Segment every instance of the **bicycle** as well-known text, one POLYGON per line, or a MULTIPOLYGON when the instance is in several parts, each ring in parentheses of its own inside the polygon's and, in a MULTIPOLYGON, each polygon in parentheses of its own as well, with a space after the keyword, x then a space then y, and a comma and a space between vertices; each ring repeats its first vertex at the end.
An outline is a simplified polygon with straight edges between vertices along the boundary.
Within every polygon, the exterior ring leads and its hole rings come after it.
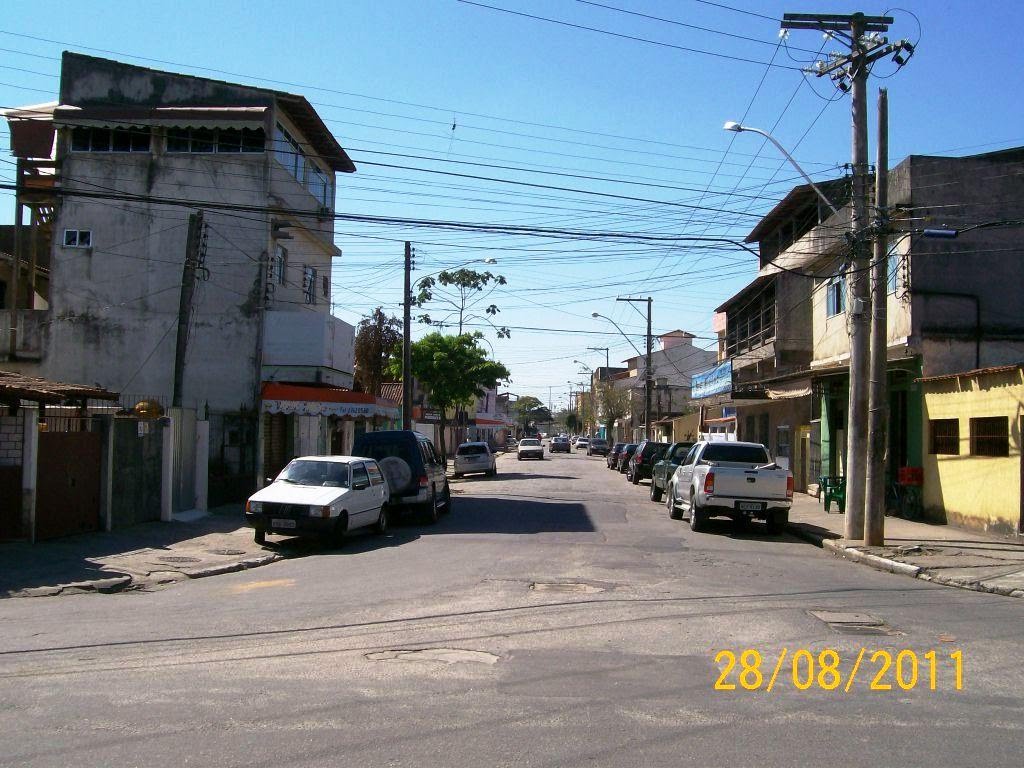
POLYGON ((921 487, 917 485, 902 484, 895 482, 890 485, 890 496, 895 502, 891 507, 887 503, 887 510, 893 508, 897 516, 910 521, 915 521, 920 519, 923 513, 923 508, 921 487))

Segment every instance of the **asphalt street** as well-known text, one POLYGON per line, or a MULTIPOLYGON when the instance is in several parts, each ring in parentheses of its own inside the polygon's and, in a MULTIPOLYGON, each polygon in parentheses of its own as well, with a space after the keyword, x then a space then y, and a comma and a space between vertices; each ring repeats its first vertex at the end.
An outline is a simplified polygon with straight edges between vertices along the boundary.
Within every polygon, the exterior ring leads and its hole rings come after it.
POLYGON ((261 568, 142 591, 0 601, 0 766, 473 766, 1019 766, 1024 748, 1024 674, 1019 660, 1024 628, 1021 600, 947 588, 866 568, 785 535, 769 536, 758 524, 739 534, 724 520, 698 535, 649 500, 646 481, 636 488, 605 467, 603 459, 574 453, 528 462, 501 456, 498 477, 453 480, 454 508, 435 527, 406 522, 386 537, 359 535, 336 547, 271 538, 290 558, 261 568))

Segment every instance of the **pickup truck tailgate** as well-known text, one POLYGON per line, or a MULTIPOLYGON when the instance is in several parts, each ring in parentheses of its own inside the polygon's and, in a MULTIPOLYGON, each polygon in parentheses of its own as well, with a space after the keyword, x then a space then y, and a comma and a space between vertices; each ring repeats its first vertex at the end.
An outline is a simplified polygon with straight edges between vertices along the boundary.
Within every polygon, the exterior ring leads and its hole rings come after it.
POLYGON ((715 466, 709 471, 714 473, 714 496, 740 499, 753 498, 764 500, 786 500, 787 494, 788 471, 778 469, 745 469, 737 467, 715 466))

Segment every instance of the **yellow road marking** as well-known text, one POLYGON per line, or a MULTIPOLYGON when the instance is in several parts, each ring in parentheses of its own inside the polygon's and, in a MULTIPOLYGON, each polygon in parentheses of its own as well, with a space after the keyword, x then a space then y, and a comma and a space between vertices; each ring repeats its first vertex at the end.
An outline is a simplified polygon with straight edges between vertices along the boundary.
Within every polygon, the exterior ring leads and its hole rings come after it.
POLYGON ((267 580, 250 582, 233 586, 230 590, 235 593, 241 593, 259 589, 287 587, 291 587, 295 585, 295 579, 277 579, 273 580, 267 580))

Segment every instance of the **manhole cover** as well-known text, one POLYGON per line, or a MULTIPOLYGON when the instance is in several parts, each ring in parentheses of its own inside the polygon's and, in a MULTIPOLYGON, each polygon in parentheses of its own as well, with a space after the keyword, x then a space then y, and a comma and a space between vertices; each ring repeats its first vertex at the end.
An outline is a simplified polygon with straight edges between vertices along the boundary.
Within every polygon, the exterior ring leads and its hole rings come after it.
POLYGON ((430 662, 447 664, 464 663, 473 663, 493 665, 500 659, 497 655, 486 652, 471 650, 451 648, 429 648, 427 649, 390 650, 366 654, 366 658, 371 661, 430 662))
POLYGON ((193 563, 200 562, 199 558, 184 556, 162 556, 157 559, 163 562, 172 563, 193 563))
POLYGON ((886 625, 884 621, 869 614, 857 612, 848 612, 821 610, 808 611, 809 615, 822 621, 838 632, 844 634, 888 635, 901 634, 886 625))
POLYGON ((563 593, 583 593, 588 594, 601 592, 605 590, 604 587, 582 582, 535 582, 530 585, 531 591, 563 593))
POLYGON ((231 556, 242 555, 246 553, 242 550, 230 549, 213 549, 208 551, 209 555, 210 554, 225 556, 231 556))

